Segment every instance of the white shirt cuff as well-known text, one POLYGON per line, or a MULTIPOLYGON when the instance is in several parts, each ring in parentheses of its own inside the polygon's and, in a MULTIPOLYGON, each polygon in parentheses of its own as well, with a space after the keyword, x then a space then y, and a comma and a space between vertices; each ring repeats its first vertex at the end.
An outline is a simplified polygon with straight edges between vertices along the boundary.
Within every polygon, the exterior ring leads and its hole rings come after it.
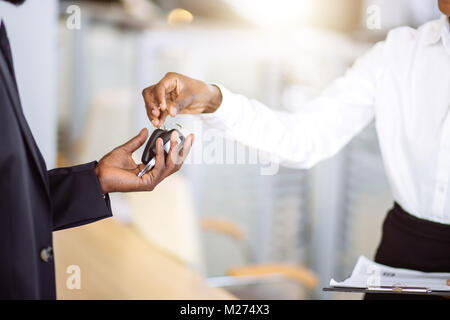
POLYGON ((221 85, 219 84, 213 84, 218 87, 221 92, 222 96, 222 102, 218 109, 213 113, 199 114, 200 117, 206 124, 214 126, 220 125, 228 129, 232 128, 238 119, 239 115, 239 108, 240 102, 238 98, 240 96, 233 93, 221 85))

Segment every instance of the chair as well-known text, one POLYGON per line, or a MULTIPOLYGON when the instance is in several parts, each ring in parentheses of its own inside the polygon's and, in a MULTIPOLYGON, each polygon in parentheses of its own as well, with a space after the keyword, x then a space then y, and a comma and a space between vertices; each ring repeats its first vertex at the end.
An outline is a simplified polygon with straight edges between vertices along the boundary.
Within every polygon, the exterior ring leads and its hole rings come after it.
POLYGON ((247 245, 245 231, 235 222, 224 218, 212 217, 196 218, 189 185, 182 174, 175 174, 164 181, 152 193, 142 193, 126 194, 131 210, 133 226, 150 241, 196 270, 205 273, 205 253, 205 246, 201 246, 201 237, 208 233, 220 234, 238 250, 242 256, 243 265, 230 267, 226 272, 224 276, 208 277, 209 285, 226 288, 238 297, 246 298, 259 297, 282 297, 286 290, 279 288, 286 284, 290 286, 288 298, 308 298, 310 292, 318 286, 317 276, 310 270, 300 265, 276 263, 268 264, 247 264, 251 257, 251 251, 247 245), (278 293, 261 295, 258 290, 278 291, 278 293))

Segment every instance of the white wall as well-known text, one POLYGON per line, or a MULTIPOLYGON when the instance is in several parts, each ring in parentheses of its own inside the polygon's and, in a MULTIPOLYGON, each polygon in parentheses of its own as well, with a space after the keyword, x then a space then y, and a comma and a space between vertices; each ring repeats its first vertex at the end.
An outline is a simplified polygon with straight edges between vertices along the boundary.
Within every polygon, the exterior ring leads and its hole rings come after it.
POLYGON ((19 8, 0 0, 0 15, 3 19, 7 29, 11 45, 15 68, 23 109, 38 144, 49 168, 53 168, 55 164, 57 136, 57 81, 56 77, 57 57, 57 0, 29 0, 19 8))
POLYGON ((365 9, 374 4, 381 9, 381 26, 383 30, 388 30, 399 26, 408 25, 415 27, 417 27, 431 20, 439 18, 443 14, 439 11, 438 4, 438 0, 367 0, 363 0, 363 9, 366 15, 365 9))

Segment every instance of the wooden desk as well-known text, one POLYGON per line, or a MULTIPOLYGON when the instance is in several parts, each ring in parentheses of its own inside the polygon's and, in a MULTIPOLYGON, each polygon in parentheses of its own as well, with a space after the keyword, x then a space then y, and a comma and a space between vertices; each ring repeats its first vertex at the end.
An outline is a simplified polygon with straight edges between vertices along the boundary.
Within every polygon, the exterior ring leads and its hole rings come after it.
POLYGON ((130 227, 122 224, 112 219, 105 220, 81 227, 60 231, 54 233, 54 244, 56 271, 57 293, 58 299, 235 299, 232 295, 221 289, 208 286, 202 277, 149 243, 130 227), (81 272, 81 289, 67 289, 66 282, 69 275, 66 271, 69 265, 79 265, 81 272))

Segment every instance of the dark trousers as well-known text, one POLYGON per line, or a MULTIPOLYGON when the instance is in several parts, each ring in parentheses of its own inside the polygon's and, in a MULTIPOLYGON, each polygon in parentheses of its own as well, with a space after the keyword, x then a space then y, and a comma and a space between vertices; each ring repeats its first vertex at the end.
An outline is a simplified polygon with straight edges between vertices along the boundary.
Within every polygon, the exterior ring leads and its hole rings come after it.
MULTIPOLYGON (((409 214, 405 211, 396 203, 394 207, 389 211, 383 225, 383 235, 375 257, 376 262, 392 267, 409 269, 427 272, 450 272, 450 225, 442 224, 420 219, 409 214)), ((399 299, 444 299, 437 296, 413 295, 386 294, 365 294, 365 300, 376 300, 380 299, 384 300, 399 299)))

